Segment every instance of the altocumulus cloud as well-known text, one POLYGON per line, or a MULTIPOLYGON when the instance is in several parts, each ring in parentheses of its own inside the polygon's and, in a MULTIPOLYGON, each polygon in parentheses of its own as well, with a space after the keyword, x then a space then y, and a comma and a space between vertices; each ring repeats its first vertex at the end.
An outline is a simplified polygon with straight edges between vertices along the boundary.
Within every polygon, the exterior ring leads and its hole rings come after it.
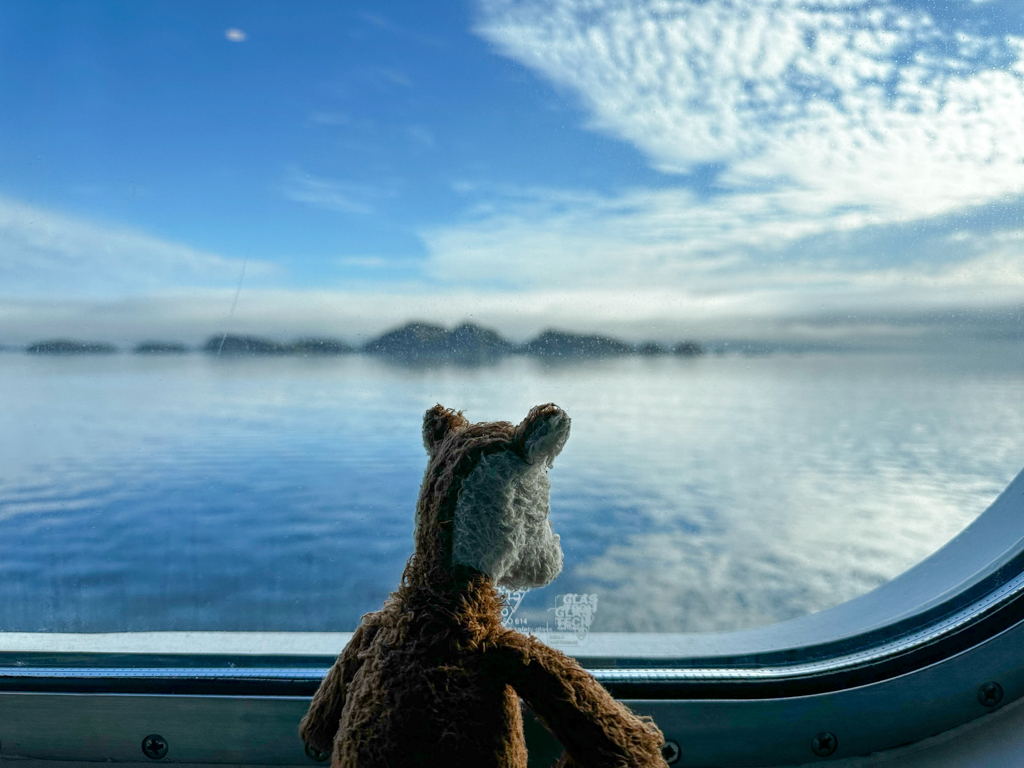
POLYGON ((586 127, 634 144, 655 168, 679 180, 677 189, 633 190, 602 196, 549 190, 527 191, 458 225, 425 232, 438 276, 470 275, 480 280, 512 275, 522 288, 544 284, 614 284, 634 291, 673 285, 695 298, 733 294, 724 304, 793 312, 821 303, 822 291, 846 303, 941 304, 1015 302, 1024 298, 1024 261, 1019 224, 1011 214, 950 238, 946 221, 1018 199, 1024 190, 1024 38, 987 36, 944 28, 924 11, 902 9, 891 3, 716 0, 701 3, 568 0, 482 0, 477 31, 505 55, 518 60, 564 90, 577 94, 588 116, 586 127), (685 176, 711 164, 720 168, 713 193, 689 191, 685 176))
POLYGON ((933 215, 1024 191, 1021 162, 1024 157, 1024 38, 979 36, 940 30, 926 13, 875 2, 814 3, 713 0, 704 3, 559 0, 544 3, 485 0, 480 31, 506 53, 581 95, 592 115, 591 126, 634 143, 662 170, 686 172, 698 163, 719 162, 729 164, 722 183, 737 190, 766 187, 788 193, 780 202, 792 214, 811 216, 852 211, 841 223, 895 220, 933 215))

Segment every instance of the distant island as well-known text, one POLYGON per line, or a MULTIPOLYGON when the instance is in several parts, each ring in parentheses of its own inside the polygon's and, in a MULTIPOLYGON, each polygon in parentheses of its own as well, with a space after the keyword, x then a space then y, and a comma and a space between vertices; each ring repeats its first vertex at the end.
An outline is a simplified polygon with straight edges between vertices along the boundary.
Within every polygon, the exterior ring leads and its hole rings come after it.
POLYGON ((138 344, 133 350, 135 354, 153 355, 158 354, 184 354, 189 351, 187 346, 181 343, 175 342, 149 341, 138 344))
POLYGON ((497 332, 468 323, 463 323, 450 331, 438 325, 420 322, 412 322, 388 332, 364 345, 363 353, 414 362, 427 361, 443 361, 465 363, 481 363, 490 361, 515 352, 515 346, 500 336, 497 332))
POLYGON ((100 342, 88 342, 69 339, 53 339, 35 343, 28 346, 25 351, 31 354, 56 354, 60 355, 71 354, 110 354, 118 352, 118 348, 111 344, 100 342))
POLYGON ((202 347, 203 352, 218 355, 334 355, 356 352, 355 348, 338 339, 328 338, 307 338, 284 344, 260 337, 241 335, 222 334, 210 338, 202 347))
POLYGON ((435 323, 413 321, 369 341, 358 349, 335 339, 311 339, 285 344, 258 337, 226 334, 211 337, 202 347, 204 352, 220 355, 346 354, 356 352, 402 362, 479 364, 494 361, 506 356, 519 355, 532 357, 577 359, 615 357, 631 355, 672 355, 692 357, 704 354, 704 348, 696 341, 683 341, 668 347, 655 342, 634 345, 611 337, 554 330, 546 330, 525 344, 517 345, 504 338, 496 331, 470 323, 463 323, 450 330, 435 323))
POLYGON ((590 358, 613 357, 633 354, 638 350, 633 346, 613 338, 597 335, 585 335, 553 330, 546 330, 537 337, 523 345, 521 353, 532 356, 550 358, 590 358))
MULTIPOLYGON (((523 344, 514 344, 493 330, 467 322, 450 329, 434 323, 414 321, 388 331, 357 348, 338 338, 326 337, 309 337, 285 343, 258 336, 222 333, 210 337, 198 350, 216 356, 332 356, 360 353, 399 362, 477 364, 492 362, 511 355, 570 360, 620 357, 632 355, 697 357, 706 352, 699 342, 688 340, 669 345, 651 341, 633 344, 608 336, 549 329, 523 344)), ((111 353, 119 351, 115 345, 66 339, 55 339, 33 343, 24 349, 32 354, 58 354, 111 353)), ((186 345, 178 342, 151 340, 137 344, 132 351, 140 355, 179 355, 190 351, 186 345)))

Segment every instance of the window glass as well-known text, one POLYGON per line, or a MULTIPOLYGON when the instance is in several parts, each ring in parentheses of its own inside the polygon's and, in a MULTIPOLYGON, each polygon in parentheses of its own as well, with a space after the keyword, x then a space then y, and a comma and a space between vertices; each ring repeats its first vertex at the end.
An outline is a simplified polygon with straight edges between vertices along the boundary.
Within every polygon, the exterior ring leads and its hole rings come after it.
POLYGON ((935 551, 984 510, 1020 468, 1024 454, 1024 229, 1024 12, 1016 2, 850 2, 490 0, 468 3, 0 2, 0 632, 76 632, 176 630, 350 631, 395 588, 412 546, 413 510, 426 459, 419 433, 423 411, 439 401, 474 420, 521 420, 535 403, 558 402, 573 418, 571 438, 552 468, 552 521, 566 555, 564 573, 548 588, 508 595, 508 624, 572 646, 592 632, 693 632, 758 626, 820 610, 871 590, 935 551))

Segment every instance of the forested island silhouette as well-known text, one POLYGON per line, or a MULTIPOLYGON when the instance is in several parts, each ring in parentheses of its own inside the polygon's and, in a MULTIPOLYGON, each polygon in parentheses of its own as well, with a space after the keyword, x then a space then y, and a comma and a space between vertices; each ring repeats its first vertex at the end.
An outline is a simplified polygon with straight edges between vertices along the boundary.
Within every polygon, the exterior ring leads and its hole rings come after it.
MULTIPOLYGON (((632 344, 606 335, 586 334, 550 329, 522 344, 516 344, 506 339, 496 331, 467 322, 450 329, 434 323, 414 321, 388 331, 360 346, 354 346, 339 338, 327 337, 309 337, 283 343, 262 336, 223 333, 212 336, 196 350, 178 342, 150 340, 138 344, 130 351, 140 355, 174 355, 197 351, 216 356, 332 356, 354 354, 370 355, 396 361, 418 363, 447 362, 465 364, 489 363, 511 355, 551 359, 580 359, 618 357, 634 355, 695 357, 704 354, 704 347, 698 341, 686 340, 669 345, 654 341, 632 344)), ((36 342, 24 348, 30 354, 70 355, 75 354, 112 354, 123 350, 109 343, 61 338, 36 342)))

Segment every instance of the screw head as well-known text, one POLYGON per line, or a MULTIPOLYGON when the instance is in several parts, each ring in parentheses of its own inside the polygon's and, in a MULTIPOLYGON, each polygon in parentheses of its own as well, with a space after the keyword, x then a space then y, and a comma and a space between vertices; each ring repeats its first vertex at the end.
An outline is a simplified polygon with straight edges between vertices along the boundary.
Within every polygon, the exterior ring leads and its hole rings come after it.
POLYGON ((158 760, 166 756, 169 747, 167 741, 161 736, 157 734, 152 734, 145 737, 142 742, 142 751, 149 759, 158 760))
POLYGON ((995 707, 1002 701, 1004 693, 1001 685, 993 680, 980 686, 978 693, 978 700, 983 706, 990 707, 995 707))
POLYGON ((831 756, 837 750, 838 744, 838 739, 832 732, 821 732, 814 736, 811 742, 811 747, 814 754, 821 757, 831 756))
POLYGON ((324 762, 330 758, 331 753, 326 751, 322 752, 317 750, 307 743, 304 743, 305 754, 311 759, 317 762, 324 762))
POLYGON ((677 742, 668 739, 661 748, 662 758, 670 765, 675 763, 681 758, 681 751, 677 742))

